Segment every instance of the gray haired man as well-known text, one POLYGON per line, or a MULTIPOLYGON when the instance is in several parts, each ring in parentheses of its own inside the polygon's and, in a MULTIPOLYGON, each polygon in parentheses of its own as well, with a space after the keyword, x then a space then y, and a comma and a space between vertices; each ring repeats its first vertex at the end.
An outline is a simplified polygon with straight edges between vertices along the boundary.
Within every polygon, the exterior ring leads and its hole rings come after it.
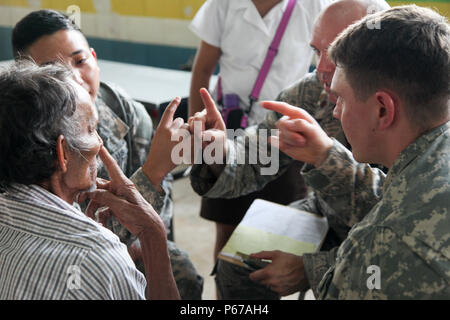
MULTIPOLYGON (((52 65, 41 67, 28 62, 12 66, 0 74, 0 148, 2 152, 0 164, 0 271, 0 299, 17 300, 61 300, 152 299, 178 299, 179 295, 171 267, 166 238, 164 223, 154 209, 139 193, 134 185, 122 172, 117 163, 106 150, 97 130, 99 116, 87 91, 73 80, 73 74, 63 67, 52 65), (88 191, 93 200, 88 208, 89 213, 99 204, 109 208, 109 212, 125 227, 140 240, 146 273, 146 278, 138 271, 125 246, 116 235, 76 209, 72 205, 79 194, 88 191), (97 181, 98 155, 102 159, 112 181, 97 181), (97 186, 101 189, 91 193, 97 186)), ((168 128, 172 127, 173 114, 179 101, 174 101, 165 115, 163 125, 168 128)))

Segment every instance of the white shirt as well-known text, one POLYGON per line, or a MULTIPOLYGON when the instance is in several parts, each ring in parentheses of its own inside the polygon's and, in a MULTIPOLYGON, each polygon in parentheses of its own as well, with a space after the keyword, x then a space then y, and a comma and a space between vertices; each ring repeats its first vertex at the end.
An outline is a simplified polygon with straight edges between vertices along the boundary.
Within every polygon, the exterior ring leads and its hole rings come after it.
MULTIPOLYGON (((250 94, 266 57, 267 51, 274 37, 289 0, 283 0, 275 6, 262 18, 251 0, 207 0, 201 8, 190 25, 190 29, 205 42, 221 49, 222 53, 219 63, 222 82, 223 94, 234 93, 239 95, 242 105, 248 107, 250 94)), ((305 75, 309 70, 313 54, 310 44, 314 22, 318 14, 333 0, 298 0, 295 7, 279 48, 279 52, 275 59, 261 92, 260 100, 275 100, 281 91, 305 75)), ((259 104, 255 104, 250 115, 250 125, 257 124, 263 120, 267 112, 259 104)))
POLYGON ((137 270, 129 254, 125 245, 121 243, 118 237, 71 206, 55 195, 38 186, 13 185, 6 193, 0 194, 0 300, 124 300, 145 299, 146 280, 142 273, 137 270))

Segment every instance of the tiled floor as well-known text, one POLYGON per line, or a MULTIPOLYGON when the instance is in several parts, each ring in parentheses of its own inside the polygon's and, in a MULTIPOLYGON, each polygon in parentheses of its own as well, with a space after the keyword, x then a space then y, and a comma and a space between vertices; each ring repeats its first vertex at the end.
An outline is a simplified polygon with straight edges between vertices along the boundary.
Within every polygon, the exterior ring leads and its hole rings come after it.
MULTIPOLYGON (((213 251, 215 236, 215 227, 214 223, 203 219, 199 217, 200 203, 200 198, 191 188, 188 178, 183 178, 175 181, 173 190, 174 202, 174 228, 175 240, 179 247, 188 252, 193 263, 196 267, 199 274, 203 276, 205 280, 203 295, 203 299, 208 300, 216 300, 216 295, 214 279, 210 276, 213 266, 213 251)), ((288 300, 297 299, 297 294, 284 298, 288 300)), ((307 294, 307 298, 312 296, 307 294)))

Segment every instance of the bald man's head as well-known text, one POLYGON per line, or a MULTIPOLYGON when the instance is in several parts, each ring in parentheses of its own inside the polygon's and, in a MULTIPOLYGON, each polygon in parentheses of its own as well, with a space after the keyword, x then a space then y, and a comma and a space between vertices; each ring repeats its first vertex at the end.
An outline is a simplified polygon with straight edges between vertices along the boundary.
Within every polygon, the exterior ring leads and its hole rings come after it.
MULTIPOLYGON (((384 10, 390 7, 384 0, 342 0, 331 3, 325 10, 323 10, 315 22, 311 44, 318 56, 318 60, 317 71, 319 79, 324 87, 325 91, 330 94, 331 83, 336 67, 329 58, 327 54, 327 49, 337 36, 350 25, 358 21, 369 14, 384 10)), ((330 100, 334 101, 334 97, 330 96, 330 100)))

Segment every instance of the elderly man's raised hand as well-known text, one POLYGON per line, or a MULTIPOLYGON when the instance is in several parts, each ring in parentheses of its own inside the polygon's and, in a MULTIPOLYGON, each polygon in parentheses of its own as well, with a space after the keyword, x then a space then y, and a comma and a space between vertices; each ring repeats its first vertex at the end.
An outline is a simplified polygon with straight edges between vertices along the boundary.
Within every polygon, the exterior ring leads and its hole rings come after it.
POLYGON ((277 126, 279 133, 278 137, 270 136, 270 142, 292 158, 318 167, 323 163, 333 145, 333 141, 323 130, 314 118, 301 108, 295 107, 282 102, 262 102, 262 106, 268 110, 272 110, 284 115, 284 117, 278 121, 277 126))
POLYGON ((124 175, 116 161, 115 161, 104 147, 99 154, 101 159, 105 165, 111 179, 110 181, 100 180, 96 191, 86 193, 81 197, 87 197, 91 199, 87 209, 87 215, 92 217, 99 208, 107 207, 106 212, 113 215, 124 227, 139 238, 141 246, 135 253, 140 256, 141 252, 146 272, 147 284, 147 298, 160 300, 179 299, 180 297, 172 272, 167 245, 166 234, 164 224, 159 216, 152 207, 142 196, 137 190, 132 182, 124 175))

